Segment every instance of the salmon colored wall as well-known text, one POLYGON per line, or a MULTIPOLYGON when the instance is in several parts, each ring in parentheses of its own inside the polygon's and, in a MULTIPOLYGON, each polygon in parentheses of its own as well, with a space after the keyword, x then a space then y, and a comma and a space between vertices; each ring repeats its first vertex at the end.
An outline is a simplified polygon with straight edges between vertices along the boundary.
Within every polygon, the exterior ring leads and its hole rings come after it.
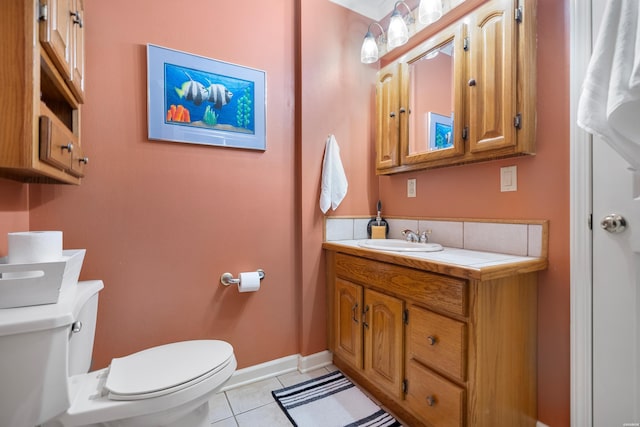
POLYGON ((373 208, 378 199, 378 181, 374 172, 374 85, 377 66, 365 66, 360 63, 360 47, 370 21, 327 0, 302 0, 300 14, 301 26, 300 62, 301 86, 298 99, 301 127, 297 174, 300 185, 300 232, 301 240, 300 261, 303 286, 301 344, 302 354, 309 354, 326 349, 326 305, 325 264, 321 246, 323 239, 323 215, 319 207, 320 181, 325 142, 329 134, 334 134, 339 145, 341 157, 349 185, 346 197, 335 211, 329 210, 327 215, 365 214, 373 208))
POLYGON ((6 233, 14 231, 25 231, 29 230, 28 191, 30 186, 18 182, 2 179, 0 181, 0 257, 7 255, 7 242, 6 233))
POLYGON ((88 248, 81 279, 103 279, 106 287, 101 294, 94 359, 96 367, 106 366, 112 358, 163 343, 187 339, 220 338, 234 345, 240 368, 298 353, 297 280, 293 273, 295 234, 294 185, 294 0, 243 3, 194 0, 179 6, 166 0, 140 1, 110 0, 85 2, 86 58, 86 103, 83 107, 82 138, 90 162, 86 180, 78 187, 31 185, 30 218, 32 229, 63 229, 65 248, 88 248), (154 44, 267 71, 267 148, 265 152, 147 140, 146 43, 154 44), (267 274, 258 293, 243 294, 218 282, 224 272, 236 273, 263 268, 267 274))

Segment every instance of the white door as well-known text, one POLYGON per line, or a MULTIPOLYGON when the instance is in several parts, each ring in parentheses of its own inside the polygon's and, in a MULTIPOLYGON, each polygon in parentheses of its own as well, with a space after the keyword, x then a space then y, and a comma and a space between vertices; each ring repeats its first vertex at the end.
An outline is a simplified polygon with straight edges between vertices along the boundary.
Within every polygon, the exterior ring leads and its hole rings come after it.
POLYGON ((640 203, 640 180, 627 170, 628 164, 604 142, 594 137, 593 146, 593 342, 593 427, 624 426, 640 426, 640 254, 637 242, 640 220, 637 207, 640 203), (614 213, 622 216, 628 222, 622 232, 606 231, 599 225, 603 218, 614 213))
MULTIPOLYGON (((593 257, 592 319, 593 335, 592 350, 593 364, 593 427, 626 426, 640 426, 640 171, 635 176, 628 168, 628 163, 603 141, 594 136, 592 145, 593 257), (624 230, 615 231, 612 223, 609 231, 602 228, 601 223, 610 214, 620 215, 626 222, 624 230)), ((606 0, 592 0, 592 21, 593 36, 597 35, 606 0)))

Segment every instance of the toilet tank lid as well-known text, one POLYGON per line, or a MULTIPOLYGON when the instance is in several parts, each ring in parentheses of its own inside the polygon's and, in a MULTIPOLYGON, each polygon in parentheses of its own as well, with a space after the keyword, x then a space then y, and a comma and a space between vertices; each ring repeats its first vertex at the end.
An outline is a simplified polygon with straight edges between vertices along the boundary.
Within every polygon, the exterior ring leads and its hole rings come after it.
POLYGON ((151 348, 120 358, 112 359, 110 366, 105 388, 116 394, 132 396, 156 392, 161 390, 168 389, 202 376, 223 364, 233 356, 233 347, 227 342, 216 340, 193 340, 173 343, 151 348))
POLYGON ((71 287, 60 292, 58 303, 24 307, 0 309, 0 337, 4 336, 57 328, 67 326, 74 322, 85 303, 104 287, 103 281, 98 280, 78 282, 76 286, 71 287))

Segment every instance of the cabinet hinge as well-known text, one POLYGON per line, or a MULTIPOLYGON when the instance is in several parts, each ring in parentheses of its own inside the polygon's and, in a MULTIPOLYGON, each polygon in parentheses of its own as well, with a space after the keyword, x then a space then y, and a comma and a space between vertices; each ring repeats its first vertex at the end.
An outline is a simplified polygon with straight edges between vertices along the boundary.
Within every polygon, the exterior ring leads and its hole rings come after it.
POLYGON ((468 138, 468 132, 469 128, 468 127, 464 127, 462 131, 462 139, 465 140, 468 138))
POLYGON ((520 129, 521 129, 522 122, 522 118, 521 113, 518 113, 514 118, 513 124, 515 128, 520 129))
POLYGON ((593 228, 593 214, 589 214, 587 221, 588 221, 588 226, 591 231, 593 228))
POLYGON ((45 4, 39 4, 39 8, 38 12, 39 14, 38 19, 41 21, 47 21, 48 17, 48 6, 45 4))
POLYGON ((523 19, 523 10, 522 6, 518 6, 515 10, 514 15, 515 22, 522 23, 523 19))
POLYGON ((409 321, 409 313, 407 309, 406 308, 403 312, 403 323, 406 325, 408 325, 409 321))
POLYGON ((402 382, 402 390, 403 394, 407 394, 408 392, 408 380, 406 379, 405 378, 402 382))
POLYGON ((469 49, 469 39, 468 37, 464 37, 463 40, 463 49, 466 51, 470 50, 469 49))

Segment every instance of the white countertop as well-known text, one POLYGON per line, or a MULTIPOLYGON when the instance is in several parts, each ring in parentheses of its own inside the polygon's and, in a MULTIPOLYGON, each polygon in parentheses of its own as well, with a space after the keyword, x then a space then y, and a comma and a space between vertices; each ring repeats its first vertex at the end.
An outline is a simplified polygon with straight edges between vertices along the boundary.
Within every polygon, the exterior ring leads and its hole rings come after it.
POLYGON ((458 266, 464 268, 470 268, 479 269, 483 268, 504 266, 513 263, 520 263, 540 259, 535 257, 521 256, 497 253, 477 251, 472 250, 446 247, 441 251, 433 252, 412 252, 390 251, 366 248, 359 246, 359 242, 364 240, 341 240, 337 241, 328 241, 324 243, 331 244, 342 245, 351 248, 385 253, 423 261, 428 261, 458 266))

